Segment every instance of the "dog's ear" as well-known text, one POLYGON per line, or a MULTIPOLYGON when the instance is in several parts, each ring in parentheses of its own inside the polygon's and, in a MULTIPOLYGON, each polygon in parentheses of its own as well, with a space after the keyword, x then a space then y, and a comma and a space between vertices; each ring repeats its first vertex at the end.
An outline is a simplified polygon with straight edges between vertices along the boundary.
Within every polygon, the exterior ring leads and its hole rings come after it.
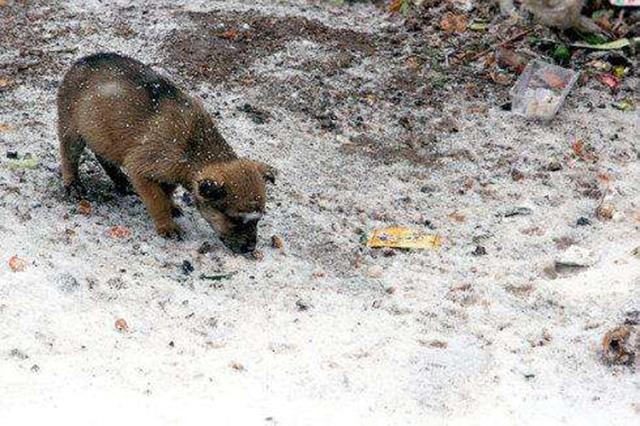
POLYGON ((255 162, 258 171, 262 176, 265 181, 275 184, 276 177, 277 173, 276 169, 269 165, 265 163, 261 162, 255 162))
POLYGON ((222 199, 226 196, 226 191, 223 183, 219 182, 209 179, 204 179, 198 182, 198 192, 200 196, 206 199, 213 201, 218 201, 222 199))

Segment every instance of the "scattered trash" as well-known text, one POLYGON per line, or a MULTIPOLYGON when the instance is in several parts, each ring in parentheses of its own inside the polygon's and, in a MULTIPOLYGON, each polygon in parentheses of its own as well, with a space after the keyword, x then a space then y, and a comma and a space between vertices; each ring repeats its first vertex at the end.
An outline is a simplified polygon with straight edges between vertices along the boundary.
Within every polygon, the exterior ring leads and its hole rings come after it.
POLYGON ((508 210, 501 214, 505 217, 522 216, 527 216, 533 214, 533 210, 531 208, 525 207, 518 207, 508 210))
POLYGON ((193 266, 189 260, 184 260, 182 263, 180 268, 183 274, 185 275, 189 275, 195 270, 193 266))
POLYGON ((38 166, 39 162, 38 158, 30 154, 26 154, 22 159, 17 158, 10 159, 7 164, 8 168, 12 170, 29 169, 34 169, 38 166))
POLYGON ((633 39, 624 38, 610 42, 597 44, 580 43, 576 43, 572 44, 572 47, 584 48, 598 50, 617 50, 622 49, 631 45, 632 39, 634 43, 640 42, 640 36, 633 39))
POLYGON ((604 203, 599 205, 596 209, 596 215, 599 219, 604 220, 610 220, 614 217, 615 208, 612 204, 606 203, 604 203))
POLYGON ((14 255, 9 259, 8 264, 12 272, 22 272, 26 270, 27 262, 16 255, 14 255))
POLYGON ((211 274, 203 274, 205 273, 200 274, 199 279, 202 280, 220 281, 225 279, 229 279, 233 277, 233 276, 237 274, 238 273, 234 271, 234 272, 227 273, 211 274))
POLYGON ((586 226, 591 225, 591 221, 587 218, 585 217, 581 217, 577 220, 576 224, 579 226, 586 226))
POLYGON ((516 114, 524 116, 528 118, 548 120, 552 119, 556 114, 579 77, 579 72, 536 60, 529 63, 511 91, 512 111, 516 114))
POLYGON ((245 369, 245 368, 241 363, 237 362, 232 362, 230 365, 230 366, 233 370, 240 371, 244 371, 245 369))
POLYGON ((127 323, 123 318, 120 318, 115 321, 115 325, 114 325, 116 330, 123 333, 128 331, 129 329, 129 327, 127 323))
POLYGON ((367 247, 376 248, 386 247, 395 248, 418 249, 436 249, 440 247, 443 239, 439 236, 426 234, 422 231, 401 227, 392 227, 388 228, 375 230, 367 242, 367 247))
POLYGON ((90 216, 92 212, 92 206, 90 202, 89 201, 82 199, 84 200, 80 200, 77 206, 77 212, 82 215, 86 216, 90 216))
POLYGON ((474 256, 480 256, 487 255, 487 251, 485 247, 483 246, 478 245, 475 249, 471 254, 474 256))
POLYGON ((300 299, 298 299, 295 303, 296 308, 300 311, 306 311, 308 310, 310 306, 302 300, 300 299))
POLYGON ((624 99, 616 103, 612 104, 613 107, 621 111, 626 112, 635 110, 635 106, 634 105, 631 101, 627 99, 624 99))
POLYGON ((130 237, 131 233, 126 227, 120 225, 116 225, 108 229, 107 233, 110 238, 119 239, 127 238, 130 237))
POLYGON ((619 326, 605 333, 602 342, 602 357, 605 362, 612 365, 631 365, 635 360, 636 355, 640 349, 640 333, 635 327, 629 326, 619 326))
POLYGON ((280 236, 274 235, 271 238, 271 246, 276 249, 283 249, 284 245, 284 241, 283 240, 280 236))
POLYGON ((603 84, 612 89, 617 89, 620 85, 620 79, 612 74, 603 73, 598 75, 597 79, 603 84))
POLYGON ((559 273, 572 273, 585 268, 593 266, 597 261, 597 257, 593 252, 578 246, 573 245, 565 251, 555 260, 554 265, 555 271, 559 273))

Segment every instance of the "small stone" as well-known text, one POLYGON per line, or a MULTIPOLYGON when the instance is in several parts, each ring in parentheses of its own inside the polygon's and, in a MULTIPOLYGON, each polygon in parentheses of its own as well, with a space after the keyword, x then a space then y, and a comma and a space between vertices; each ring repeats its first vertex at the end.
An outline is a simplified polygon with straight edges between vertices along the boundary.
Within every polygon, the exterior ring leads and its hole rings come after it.
POLYGON ((40 371, 40 367, 36 364, 35 364, 31 366, 30 370, 35 373, 39 372, 40 371))
POLYGON ((175 345, 174 341, 170 341, 168 344, 169 347, 174 348, 175 346, 175 345))
POLYGON ((273 248, 281 250, 284 246, 284 242, 282 238, 281 237, 277 235, 273 235, 271 238, 271 245, 273 248))
POLYGON ((391 287, 387 287, 385 290, 386 293, 392 295, 390 294, 394 294, 396 292, 396 288, 392 286, 391 287))
POLYGON ((127 323, 124 319, 121 318, 116 320, 115 325, 116 330, 117 330, 120 332, 127 332, 129 329, 129 327, 127 323))
POLYGON ((183 274, 188 275, 189 275, 195 270, 193 266, 189 260, 184 260, 181 265, 181 270, 183 274))
POLYGON ((251 254, 252 258, 258 261, 262 261, 264 258, 265 257, 263 252, 259 250, 254 250, 251 254))
POLYGON ((15 255, 9 258, 8 265, 12 272, 24 272, 27 266, 27 262, 24 260, 15 255))
POLYGON ((86 200, 80 200, 77 206, 77 212, 82 215, 86 216, 90 216, 92 212, 92 206, 90 202, 86 200))
POLYGON ((586 226, 591 225, 591 221, 587 218, 585 217, 581 217, 577 220, 576 224, 579 226, 586 226))
POLYGON ((487 255, 486 247, 478 245, 472 253, 473 256, 482 256, 487 255))

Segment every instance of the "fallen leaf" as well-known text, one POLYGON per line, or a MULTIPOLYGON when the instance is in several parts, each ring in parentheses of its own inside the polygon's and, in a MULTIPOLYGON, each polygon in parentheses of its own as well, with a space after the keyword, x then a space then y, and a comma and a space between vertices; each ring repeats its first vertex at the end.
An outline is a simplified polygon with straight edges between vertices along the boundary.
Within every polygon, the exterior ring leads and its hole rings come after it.
POLYGON ((130 229, 129 231, 126 227, 119 225, 117 225, 110 228, 109 228, 107 232, 109 237, 114 238, 118 238, 120 239, 129 237, 131 234, 130 229))
POLYGON ((461 33, 465 31, 467 26, 467 18, 462 15, 456 15, 452 13, 447 13, 440 22, 440 26, 442 30, 448 33, 461 33))
POLYGON ((8 78, 9 77, 0 76, 0 88, 6 87, 12 84, 13 82, 14 81, 8 78))
POLYGON ((237 39, 239 35, 239 31, 235 29, 230 29, 218 34, 219 37, 231 40, 233 40, 237 39))
POLYGON ((597 76, 598 80, 605 85, 610 88, 613 89, 617 88, 620 84, 620 79, 613 75, 613 74, 604 73, 597 76))
POLYGON ((9 267, 12 271, 13 272, 21 272, 25 271, 27 265, 26 261, 20 258, 16 255, 14 255, 9 259, 8 263, 9 267))
POLYGON ((91 215, 92 211, 92 206, 90 202, 86 200, 81 200, 78 204, 77 209, 78 213, 87 216, 91 215))
POLYGON ((129 329, 129 327, 127 323, 123 318, 120 318, 115 321, 115 329, 120 332, 127 332, 129 329))
POLYGON ((372 234, 366 243, 367 247, 376 248, 386 247, 395 248, 423 249, 432 248, 438 248, 442 245, 442 240, 440 236, 427 234, 420 230, 411 229, 402 227, 393 227, 374 230, 372 234))
POLYGON ((400 11, 403 6, 405 0, 394 0, 389 4, 388 11, 391 13, 396 13, 400 11))

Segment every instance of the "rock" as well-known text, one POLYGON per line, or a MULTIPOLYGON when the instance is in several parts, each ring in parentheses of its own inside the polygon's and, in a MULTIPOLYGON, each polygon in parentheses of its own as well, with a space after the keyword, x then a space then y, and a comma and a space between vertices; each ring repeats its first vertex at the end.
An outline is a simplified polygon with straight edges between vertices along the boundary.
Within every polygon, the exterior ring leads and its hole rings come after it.
POLYGON ((69 273, 62 273, 57 276, 54 280, 59 290, 63 292, 68 294, 72 293, 76 291, 80 288, 80 284, 74 276, 69 273))
POLYGON ((128 331, 129 329, 129 327, 127 323, 123 318, 120 318, 116 320, 115 325, 114 325, 116 330, 123 333, 128 331))
POLYGON ((555 159, 551 159, 547 165, 546 170, 549 171, 558 171, 562 169, 562 165, 559 161, 555 159))

